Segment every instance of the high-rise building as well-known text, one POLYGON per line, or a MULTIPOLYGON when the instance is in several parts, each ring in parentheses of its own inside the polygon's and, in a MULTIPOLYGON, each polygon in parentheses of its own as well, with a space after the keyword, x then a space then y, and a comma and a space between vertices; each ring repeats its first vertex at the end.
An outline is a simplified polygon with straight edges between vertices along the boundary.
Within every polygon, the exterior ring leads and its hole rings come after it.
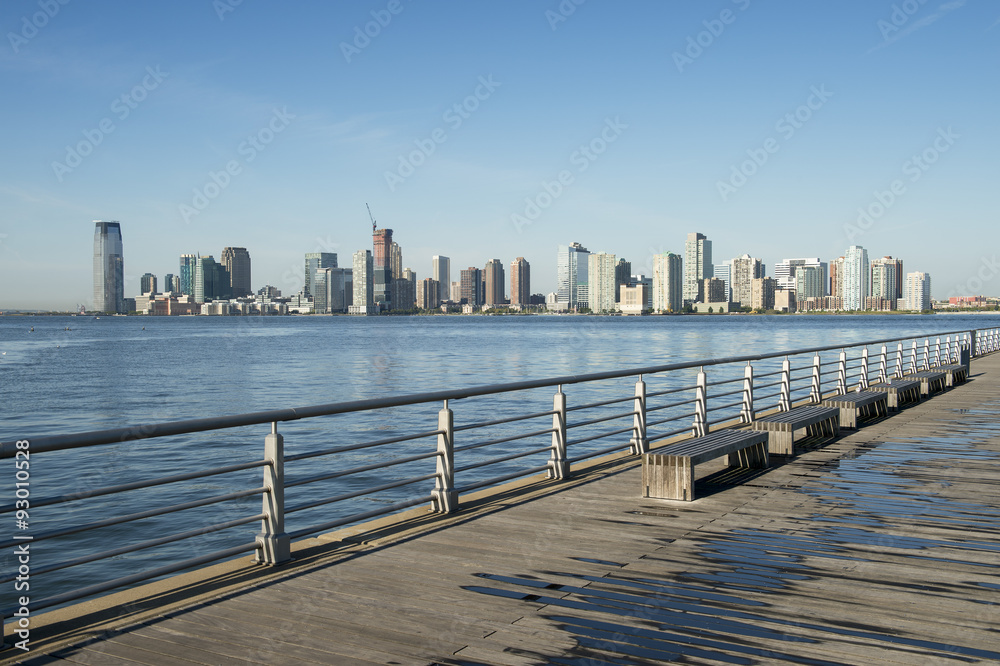
POLYGON ((698 300, 699 287, 702 280, 713 277, 714 273, 712 261, 712 243, 703 234, 693 232, 688 234, 685 246, 685 254, 683 259, 684 275, 684 280, 682 296, 685 302, 692 303, 698 300))
POLYGON ((751 307, 752 295, 752 280, 765 277, 764 266, 760 259, 754 258, 746 253, 740 257, 733 259, 731 263, 731 285, 733 302, 738 302, 743 307, 751 307))
POLYGON ((478 306, 483 304, 483 288, 482 271, 474 267, 470 267, 460 272, 461 297, 461 301, 472 306, 478 306))
POLYGON ((616 311, 616 303, 615 299, 617 258, 614 254, 600 252, 588 255, 589 308, 596 313, 616 311))
POLYGON ((794 259, 785 259, 775 264, 774 277, 778 289, 794 289, 796 285, 796 279, 797 271, 805 267, 825 267, 825 264, 818 258, 796 258, 794 259))
POLYGON ((389 265, 391 272, 392 280, 401 279, 403 276, 403 264, 401 247, 397 242, 393 241, 390 247, 390 258, 389 265))
POLYGON ((450 297, 450 301, 457 304, 462 300, 461 289, 461 281, 452 281, 450 287, 449 291, 450 297))
POLYGON ((652 298, 652 308, 655 312, 668 313, 676 313, 681 311, 685 301, 683 297, 684 279, 683 261, 680 255, 669 252, 653 255, 652 298))
POLYGON ((221 257, 221 263, 229 275, 232 298, 238 298, 252 295, 251 280, 251 258, 245 247, 225 247, 221 257))
POLYGON ((775 299, 776 279, 764 277, 751 280, 751 290, 750 307, 754 310, 760 311, 771 310, 775 309, 775 299))
POLYGON ((869 284, 870 272, 867 250, 859 246, 850 246, 844 256, 842 284, 843 297, 843 309, 850 311, 862 310, 865 306, 865 298, 870 295, 870 288, 869 284))
POLYGON ((829 267, 829 282, 830 280, 829 295, 835 299, 843 299, 843 291, 844 265, 845 257, 842 256, 830 262, 829 267))
POLYGON ((436 299, 441 302, 450 300, 450 258, 445 256, 436 255, 432 257, 432 267, 431 276, 438 284, 439 291, 436 299))
POLYGON ((728 302, 728 295, 725 283, 723 280, 717 277, 713 277, 702 280, 702 286, 701 293, 703 294, 705 303, 724 303, 728 302))
POLYGON ((392 237, 393 233, 393 229, 376 229, 373 233, 373 265, 375 269, 382 268, 391 268, 391 256, 393 240, 392 237))
POLYGON ((111 313, 125 313, 123 250, 123 242, 119 221, 95 221, 95 230, 93 260, 94 298, 94 310, 111 313))
POLYGON ((588 262, 589 251, 578 243, 574 242, 567 246, 562 245, 558 246, 557 261, 557 301, 562 304, 565 309, 573 309, 589 307, 588 262))
POLYGON ((164 278, 164 292, 179 292, 179 279, 176 275, 171 273, 167 273, 164 278))
POLYGON ((416 307, 417 289, 417 280, 415 272, 407 268, 401 270, 399 279, 394 280, 393 287, 393 309, 400 310, 411 310, 416 307))
POLYGON ((419 287, 417 291, 417 307, 426 310, 437 308, 440 302, 439 295, 439 286, 437 280, 433 278, 426 278, 419 283, 419 287))
POLYGON ((216 300, 227 300, 232 297, 231 286, 229 280, 229 274, 223 265, 215 261, 214 256, 203 257, 199 255, 195 265, 194 288, 194 303, 203 303, 216 300))
POLYGON ((796 300, 800 302, 808 298, 821 298, 825 296, 827 291, 826 286, 827 284, 825 264, 818 266, 805 266, 796 268, 794 282, 794 287, 796 294, 796 300))
POLYGON ((530 288, 530 264, 522 257, 517 257, 511 264, 511 305, 526 306, 530 304, 531 297, 530 288))
POLYGON ((874 298, 888 300, 889 308, 894 310, 898 307, 897 287, 899 280, 899 275, 902 271, 902 262, 889 256, 880 258, 870 261, 870 295, 874 298))
POLYGON ((353 254, 352 271, 353 301, 351 312, 358 314, 369 314, 373 312, 374 305, 373 272, 373 259, 372 252, 367 250, 359 250, 353 254))
POLYGON ((180 293, 191 296, 194 296, 194 279, 196 268, 197 256, 194 254, 185 254, 180 255, 179 266, 179 289, 180 293))
POLYGON ((154 274, 146 273, 140 277, 140 294, 157 293, 157 278, 154 274))
MULTIPOLYGON (((373 295, 375 304, 381 309, 392 309, 392 289, 394 277, 392 271, 394 258, 392 234, 392 229, 376 229, 373 234, 373 295)), ((397 248, 398 255, 401 263, 401 254, 397 248)))
POLYGON ((630 285, 631 271, 631 263, 624 258, 620 258, 616 266, 615 275, 615 280, 616 284, 615 291, 615 298, 616 302, 621 302, 621 288, 626 287, 630 285))
POLYGON ((631 276, 630 285, 634 287, 636 286, 645 285, 646 289, 642 292, 646 295, 645 309, 650 311, 653 307, 653 281, 651 277, 640 274, 631 276))
POLYGON ((489 306, 504 304, 506 301, 504 292, 505 280, 503 265, 498 259, 491 259, 486 264, 483 273, 483 278, 485 282, 484 303, 489 306))
POLYGON ((728 302, 732 300, 731 279, 731 262, 726 262, 714 266, 714 276, 724 281, 725 297, 723 300, 728 302))
POLYGON ((317 268, 312 282, 313 292, 313 304, 314 312, 321 314, 325 313, 346 312, 352 303, 353 275, 353 269, 335 267, 317 268))
POLYGON ((317 270, 323 268, 334 268, 338 267, 338 258, 336 253, 322 252, 313 252, 304 254, 304 280, 303 293, 308 296, 314 295, 313 293, 312 282, 317 270))
POLYGON ((909 272, 906 277, 905 287, 906 299, 906 307, 908 310, 923 311, 931 309, 931 277, 928 273, 920 272, 909 272))

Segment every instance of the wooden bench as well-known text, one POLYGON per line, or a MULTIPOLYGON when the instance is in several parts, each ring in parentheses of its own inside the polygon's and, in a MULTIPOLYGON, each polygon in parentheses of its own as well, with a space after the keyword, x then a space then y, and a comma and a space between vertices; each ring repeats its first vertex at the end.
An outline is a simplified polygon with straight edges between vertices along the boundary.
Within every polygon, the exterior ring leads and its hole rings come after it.
POLYGON ((901 404, 912 403, 918 403, 922 400, 921 391, 921 383, 917 380, 907 380, 895 378, 887 381, 869 385, 867 390, 872 391, 883 391, 887 393, 888 409, 895 411, 899 411, 901 404))
POLYGON ((769 454, 793 455, 794 441, 794 433, 805 428, 809 436, 822 435, 839 436, 839 428, 840 410, 836 408, 810 405, 795 408, 791 410, 759 418, 752 423, 753 430, 769 432, 769 454))
POLYGON ((942 371, 946 373, 946 387, 952 387, 960 383, 964 383, 967 379, 968 373, 968 369, 966 365, 959 363, 953 364, 944 364, 934 367, 934 370, 942 371))
POLYGON ((824 400, 823 404, 830 407, 840 408, 840 427, 857 429, 859 417, 874 417, 887 415, 888 393, 880 391, 866 391, 844 394, 824 400))
POLYGON ((932 392, 943 391, 945 387, 947 373, 942 371, 929 370, 909 374, 904 376, 904 379, 919 380, 921 384, 921 391, 922 395, 927 396, 932 392))
POLYGON ((643 497, 692 501, 694 497, 694 468, 698 464, 726 456, 726 464, 731 467, 752 468, 763 468, 768 466, 768 434, 764 432, 724 429, 703 436, 676 443, 643 455, 642 475, 643 497))

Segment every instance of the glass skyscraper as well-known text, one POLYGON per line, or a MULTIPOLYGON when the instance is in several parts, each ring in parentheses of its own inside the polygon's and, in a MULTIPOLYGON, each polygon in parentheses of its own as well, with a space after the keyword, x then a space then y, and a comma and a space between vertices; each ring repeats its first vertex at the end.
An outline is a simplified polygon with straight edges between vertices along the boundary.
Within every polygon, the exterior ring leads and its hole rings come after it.
POLYGON ((94 254, 94 310, 111 313, 125 313, 123 257, 123 244, 120 223, 116 221, 95 221, 94 254))

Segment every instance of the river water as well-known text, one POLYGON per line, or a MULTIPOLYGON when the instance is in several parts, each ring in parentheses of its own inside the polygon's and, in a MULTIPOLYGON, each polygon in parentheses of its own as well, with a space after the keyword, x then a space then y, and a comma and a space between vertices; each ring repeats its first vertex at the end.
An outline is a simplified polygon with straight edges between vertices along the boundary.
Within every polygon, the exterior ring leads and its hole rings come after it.
MULTIPOLYGON (((588 316, 236 317, 150 317, 0 316, 0 441, 175 420, 197 418, 620 369, 707 358, 733 356, 1000 325, 996 315, 870 316, 778 316, 592 317, 588 316)), ((266 425, 37 455, 31 458, 31 499, 89 491, 104 486, 261 458, 266 425)), ((31 510, 29 534, 38 534, 131 511, 259 486, 261 471, 256 470, 31 510)), ((257 513, 261 498, 253 497, 36 543, 33 548, 33 570, 86 553, 257 513)), ((435 429, 438 404, 394 409, 355 417, 328 417, 281 425, 287 455, 435 429)), ((256 524, 33 578, 31 591, 34 598, 163 564, 167 558, 193 557, 253 539, 256 524)), ((552 388, 451 403, 457 425, 552 408, 552 388)), ((301 461, 285 471, 289 479, 434 450, 433 437, 393 447, 301 461)), ((434 470, 432 458, 403 471, 365 473, 339 480, 288 490, 288 506, 434 470)), ((289 516, 290 530, 430 492, 427 483, 417 490, 406 488, 289 516)), ((634 377, 598 386, 567 386, 570 404, 630 395, 634 377)), ((460 476, 463 484, 544 462, 544 453, 485 470, 470 470, 460 476)), ((13 502, 13 460, 1 464, 3 505, 13 502)), ((504 436, 512 425, 456 438, 456 445, 504 436)), ((544 437, 493 447, 490 456, 503 456, 519 446, 545 447, 544 437)), ((12 514, 2 514, 1 538, 16 532, 12 514)), ((15 569, 11 548, 0 555, 4 575, 15 569)), ((3 583, 0 604, 7 606, 14 598, 13 583, 3 583)), ((534 420, 529 430, 546 428, 547 424, 534 420)))

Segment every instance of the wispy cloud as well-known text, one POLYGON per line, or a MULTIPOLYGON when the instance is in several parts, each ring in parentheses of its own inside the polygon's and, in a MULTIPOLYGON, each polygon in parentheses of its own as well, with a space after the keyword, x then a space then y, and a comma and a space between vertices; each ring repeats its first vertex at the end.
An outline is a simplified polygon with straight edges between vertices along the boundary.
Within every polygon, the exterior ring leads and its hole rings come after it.
POLYGON ((953 1, 939 5, 936 11, 911 23, 904 23, 902 27, 896 25, 889 20, 883 19, 878 22, 879 29, 886 35, 883 42, 871 48, 866 54, 870 54, 880 49, 891 45, 921 29, 934 23, 947 14, 962 7, 966 4, 966 0, 951 0, 953 1), (885 31, 890 27, 896 30, 889 33, 885 31))

